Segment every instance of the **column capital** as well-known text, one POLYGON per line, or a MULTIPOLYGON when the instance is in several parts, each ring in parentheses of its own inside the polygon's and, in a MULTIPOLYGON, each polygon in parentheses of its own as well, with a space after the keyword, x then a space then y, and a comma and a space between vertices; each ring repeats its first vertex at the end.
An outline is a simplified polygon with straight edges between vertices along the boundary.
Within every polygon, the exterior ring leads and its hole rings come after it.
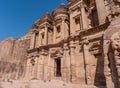
POLYGON ((89 43, 88 39, 85 39, 83 42, 83 44, 88 45, 89 43))
POLYGON ((62 17, 62 21, 65 21, 66 17, 62 17))
POLYGON ((85 8, 85 5, 83 1, 82 1, 79 6, 81 8, 85 8))
POLYGON ((43 55, 47 56, 48 54, 48 52, 44 50, 42 50, 40 54, 43 55))
POLYGON ((48 24, 45 24, 44 27, 47 28, 48 28, 48 24))
POLYGON ((53 22, 53 26, 55 26, 55 22, 53 22))
POLYGON ((69 11, 69 14, 73 13, 73 10, 71 8, 69 11))
POLYGON ((89 40, 87 39, 83 40, 79 43, 83 49, 84 45, 89 45, 89 40))
POLYGON ((75 48, 75 45, 74 41, 70 41, 70 48, 75 48))
POLYGON ((77 39, 75 42, 76 45, 79 45, 80 43, 79 39, 78 41, 77 39))
POLYGON ((64 50, 69 50, 68 44, 66 42, 64 45, 64 50))
POLYGON ((36 30, 35 27, 32 32, 33 34, 39 32, 37 28, 36 30))
POLYGON ((36 28, 38 29, 39 26, 37 24, 33 24, 32 27, 33 29, 36 28))

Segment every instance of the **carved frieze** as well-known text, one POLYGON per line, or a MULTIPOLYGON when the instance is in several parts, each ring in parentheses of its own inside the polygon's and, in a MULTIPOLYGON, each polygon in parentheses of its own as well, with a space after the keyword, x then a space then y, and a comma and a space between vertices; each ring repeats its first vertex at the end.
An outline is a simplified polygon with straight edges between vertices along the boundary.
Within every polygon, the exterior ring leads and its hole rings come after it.
POLYGON ((35 57, 39 57, 39 53, 37 52, 31 52, 33 53, 29 53, 27 56, 27 58, 35 57))
POLYGON ((63 49, 61 48, 52 48, 50 51, 52 57, 62 57, 63 53, 63 49))
POLYGON ((64 50, 69 50, 68 44, 66 42, 64 45, 64 50))
POLYGON ((48 55, 48 50, 42 49, 40 53, 40 55, 46 55, 44 56, 48 55))

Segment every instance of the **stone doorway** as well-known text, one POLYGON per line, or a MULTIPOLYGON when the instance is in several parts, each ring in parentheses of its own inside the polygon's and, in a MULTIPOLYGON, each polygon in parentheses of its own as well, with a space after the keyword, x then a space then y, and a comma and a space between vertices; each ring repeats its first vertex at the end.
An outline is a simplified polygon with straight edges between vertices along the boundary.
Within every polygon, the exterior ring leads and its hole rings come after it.
POLYGON ((61 60, 62 59, 59 58, 55 59, 55 77, 61 77, 62 76, 61 73, 61 60))

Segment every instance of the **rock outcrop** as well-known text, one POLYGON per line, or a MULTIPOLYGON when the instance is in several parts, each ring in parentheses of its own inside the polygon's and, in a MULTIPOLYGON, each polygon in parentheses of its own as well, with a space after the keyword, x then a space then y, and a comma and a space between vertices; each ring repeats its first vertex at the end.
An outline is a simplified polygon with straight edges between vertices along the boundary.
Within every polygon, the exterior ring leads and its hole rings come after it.
POLYGON ((18 39, 9 38, 0 42, 0 79, 1 81, 5 81, 11 79, 18 79, 23 78, 25 70, 26 58, 27 54, 27 50, 29 47, 29 39, 24 39, 26 38, 22 39, 24 38, 18 39))

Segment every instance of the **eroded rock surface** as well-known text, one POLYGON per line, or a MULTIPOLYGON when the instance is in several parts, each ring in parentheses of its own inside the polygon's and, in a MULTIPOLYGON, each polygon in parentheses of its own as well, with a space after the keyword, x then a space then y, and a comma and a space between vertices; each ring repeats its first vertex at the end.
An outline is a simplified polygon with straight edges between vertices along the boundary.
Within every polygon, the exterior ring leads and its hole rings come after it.
POLYGON ((7 38, 9 39, 4 40, 0 42, 0 80, 3 81, 8 81, 10 79, 16 79, 23 78, 25 70, 26 60, 27 54, 27 50, 29 47, 29 39, 23 39, 25 40, 19 39, 7 38))

